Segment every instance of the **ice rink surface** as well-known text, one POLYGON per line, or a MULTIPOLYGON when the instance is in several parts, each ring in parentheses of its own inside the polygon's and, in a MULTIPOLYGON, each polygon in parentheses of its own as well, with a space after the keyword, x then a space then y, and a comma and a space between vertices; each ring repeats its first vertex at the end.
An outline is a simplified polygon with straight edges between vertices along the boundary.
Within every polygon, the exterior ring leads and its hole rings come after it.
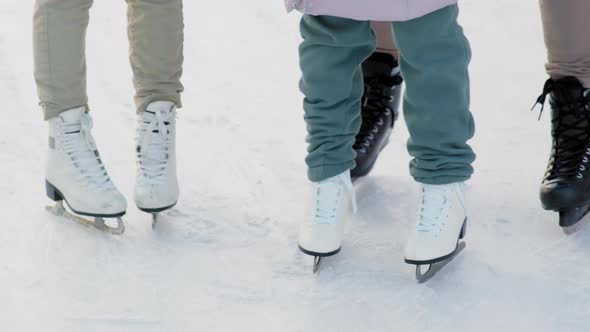
POLYGON ((296 245, 297 226, 309 196, 304 164, 305 134, 298 83, 298 14, 286 15, 280 0, 185 1, 186 50, 184 107, 178 115, 178 146, 181 202, 165 215, 157 230, 151 230, 150 218, 132 205, 135 118, 128 61, 124 1, 95 1, 88 36, 88 82, 96 142, 114 180, 130 201, 126 234, 117 238, 52 217, 45 212, 43 159, 47 140, 33 81, 31 29, 32 1, 2 0, 0 7, 0 115, 0 204, 2 215, 0 238, 0 331, 119 332, 186 331, 441 332, 578 332, 587 331, 590 312, 590 226, 566 236, 557 225, 557 215, 541 210, 537 192, 549 151, 549 113, 537 122, 538 113, 529 111, 544 84, 544 48, 537 2, 506 0, 488 1, 462 0, 461 22, 472 43, 472 108, 479 129, 472 144, 478 154, 475 177, 469 182, 468 197, 470 216, 466 250, 425 286, 415 283, 412 267, 403 263, 402 249, 415 215, 418 188, 408 174, 407 131, 401 121, 371 176, 356 183, 360 211, 348 232, 341 255, 326 260, 320 275, 311 275, 311 259, 300 254, 296 245))

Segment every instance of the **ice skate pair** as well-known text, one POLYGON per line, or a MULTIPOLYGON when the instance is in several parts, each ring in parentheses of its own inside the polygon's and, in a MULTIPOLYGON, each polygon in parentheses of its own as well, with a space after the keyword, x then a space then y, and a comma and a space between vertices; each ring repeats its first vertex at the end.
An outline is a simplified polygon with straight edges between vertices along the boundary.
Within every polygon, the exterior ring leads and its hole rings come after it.
MULTIPOLYGON (((456 255, 464 247, 458 243, 465 235, 467 218, 464 200, 464 183, 454 183, 443 185, 434 185, 422 184, 416 225, 411 232, 405 250, 405 262, 417 266, 416 273, 418 281, 423 282, 432 277, 437 270, 456 255)), ((349 170, 341 174, 323 181, 313 183, 315 187, 310 214, 301 224, 298 244, 301 251, 308 255, 314 256, 314 273, 318 268, 322 257, 332 256, 340 252, 347 222, 356 209, 356 201, 349 170)))
MULTIPOLYGON (((46 188, 48 197, 58 203, 53 207, 47 207, 50 212, 68 219, 92 226, 112 234, 123 234, 125 227, 121 217, 126 214, 127 204, 125 198, 113 183, 103 163, 92 135, 92 119, 83 106, 63 112, 49 121, 49 150, 46 168, 46 188), (113 226, 104 220, 113 218, 117 221, 113 226), (64 200, 72 213, 68 212, 64 207, 64 200), (95 220, 87 220, 81 216, 93 217, 95 220)), ((136 146, 137 167, 134 200, 139 209, 153 215, 153 227, 157 220, 157 213, 173 207, 177 203, 179 192, 176 171, 175 139, 176 109, 174 103, 159 101, 152 103, 138 115, 136 146)))

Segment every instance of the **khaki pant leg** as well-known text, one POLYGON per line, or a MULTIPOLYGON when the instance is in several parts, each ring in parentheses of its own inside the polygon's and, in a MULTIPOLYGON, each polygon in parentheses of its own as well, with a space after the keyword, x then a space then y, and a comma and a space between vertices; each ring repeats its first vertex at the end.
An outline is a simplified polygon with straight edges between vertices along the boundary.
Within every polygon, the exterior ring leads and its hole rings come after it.
POLYGON ((154 101, 170 101, 181 107, 180 93, 184 90, 180 80, 182 75, 183 57, 183 15, 182 0, 127 0, 128 8, 128 33, 130 44, 130 60, 134 77, 134 84, 136 92, 135 99, 138 112, 144 111, 148 104, 154 101))
POLYGON ((547 72, 554 79, 570 76, 576 77, 586 88, 590 88, 590 0, 540 0, 540 4, 544 31, 545 41, 548 53, 548 62, 546 65, 547 72))
POLYGON ((35 68, 34 72, 39 98, 44 114, 45 119, 51 118, 66 110, 87 105, 86 80, 85 36, 89 18, 89 10, 92 6, 93 0, 37 0, 34 9, 33 28, 34 62, 35 68))

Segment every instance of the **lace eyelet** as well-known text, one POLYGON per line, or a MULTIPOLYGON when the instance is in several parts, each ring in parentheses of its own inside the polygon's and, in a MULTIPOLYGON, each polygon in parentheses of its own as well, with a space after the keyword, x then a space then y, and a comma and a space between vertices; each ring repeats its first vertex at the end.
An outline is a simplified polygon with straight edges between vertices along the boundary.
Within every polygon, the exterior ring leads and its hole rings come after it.
POLYGON ((588 158, 586 157, 583 158, 583 163, 587 163, 588 162, 588 158))
POLYGON ((381 119, 379 119, 377 123, 379 126, 383 125, 383 120, 381 119))
POLYGON ((578 173, 577 177, 578 179, 582 179, 583 177, 584 176, 580 173, 578 173))
POLYGON ((580 167, 580 171, 585 171, 586 169, 587 168, 583 165, 581 166, 580 167))
POLYGON ((379 133, 379 128, 376 127, 372 129, 372 132, 376 134, 379 133))

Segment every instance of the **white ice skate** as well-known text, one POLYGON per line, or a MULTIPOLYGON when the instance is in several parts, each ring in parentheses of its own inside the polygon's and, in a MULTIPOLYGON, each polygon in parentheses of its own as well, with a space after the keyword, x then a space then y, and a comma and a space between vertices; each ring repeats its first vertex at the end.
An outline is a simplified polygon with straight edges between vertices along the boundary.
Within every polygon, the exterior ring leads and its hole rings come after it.
POLYGON ((92 122, 90 115, 86 113, 83 107, 62 112, 59 116, 49 119, 49 150, 46 168, 46 189, 48 197, 57 202, 55 207, 47 207, 47 210, 54 214, 79 223, 93 226, 103 231, 113 234, 123 234, 125 227, 121 218, 126 212, 126 200, 113 184, 103 164, 91 134, 92 122), (111 226, 105 222, 105 218, 116 218, 116 226, 111 226), (62 202, 65 201, 74 214, 67 212, 62 202), (95 217, 94 221, 88 220, 79 216, 86 216, 95 217))
POLYGON ((175 146, 176 124, 176 106, 171 102, 158 101, 150 104, 145 111, 138 115, 137 138, 137 165, 136 182, 134 195, 135 203, 140 210, 152 214, 152 227, 155 227, 158 220, 158 213, 171 208, 178 202, 179 190, 176 172, 176 151, 175 146))
POLYGON ((314 256, 314 273, 318 270, 321 258, 337 254, 340 250, 346 223, 351 214, 351 207, 353 212, 356 212, 356 200, 350 176, 350 172, 347 171, 336 176, 323 181, 314 183, 314 193, 311 213, 307 219, 303 221, 300 228, 298 244, 301 251, 308 255, 314 256))
POLYGON ((419 207, 417 225, 410 235, 405 250, 405 263, 416 265, 416 277, 419 282, 424 282, 428 280, 464 248, 464 244, 458 242, 465 236, 467 219, 464 198, 464 183, 454 183, 445 185, 422 185, 421 197, 419 207))

